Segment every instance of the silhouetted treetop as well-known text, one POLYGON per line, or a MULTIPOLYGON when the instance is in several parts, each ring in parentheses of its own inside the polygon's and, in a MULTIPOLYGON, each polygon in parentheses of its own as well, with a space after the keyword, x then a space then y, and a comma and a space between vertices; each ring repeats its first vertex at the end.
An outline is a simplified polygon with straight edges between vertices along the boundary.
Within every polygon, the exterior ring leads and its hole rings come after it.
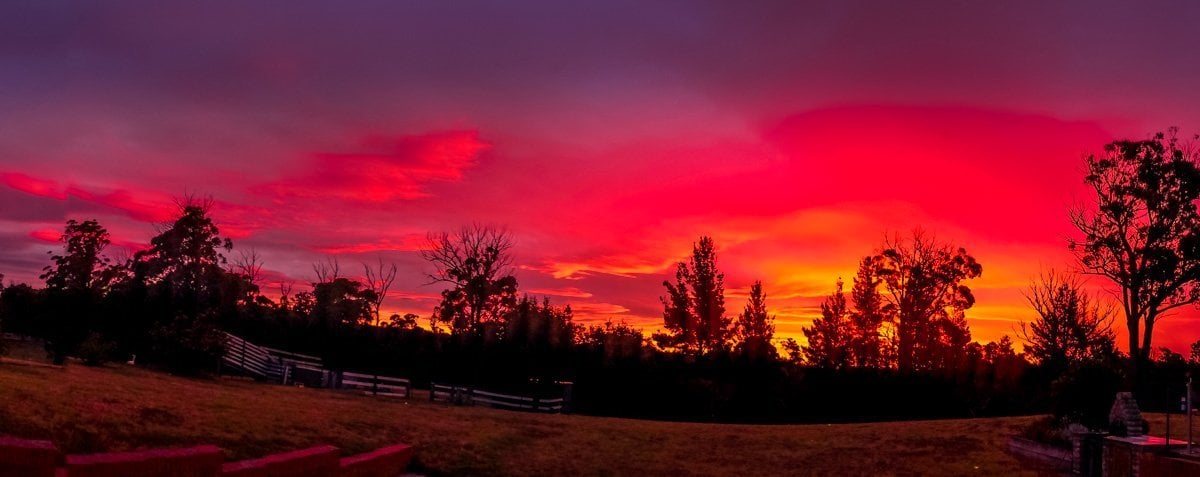
POLYGON ((1106 277, 1119 287, 1119 297, 1126 319, 1130 354, 1140 361, 1147 361, 1152 347, 1152 334, 1156 320, 1169 310, 1200 302, 1200 217, 1197 213, 1196 201, 1200 199, 1200 170, 1197 166, 1197 150, 1177 141, 1177 129, 1172 128, 1168 134, 1158 133, 1152 139, 1139 141, 1119 140, 1106 145, 1102 154, 1086 156, 1087 174, 1084 179, 1095 194, 1094 207, 1076 207, 1069 213, 1072 222, 1083 237, 1070 239, 1069 246, 1076 256, 1084 273, 1106 277))
POLYGON ((679 262, 676 271, 676 283, 662 282, 667 291, 667 296, 659 298, 664 306, 664 327, 667 332, 654 334, 654 341, 664 348, 674 349, 693 356, 705 355, 714 351, 727 348, 731 332, 731 318, 725 314, 724 291, 724 274, 717 269, 715 246, 711 237, 704 236, 694 246, 689 262, 679 262))

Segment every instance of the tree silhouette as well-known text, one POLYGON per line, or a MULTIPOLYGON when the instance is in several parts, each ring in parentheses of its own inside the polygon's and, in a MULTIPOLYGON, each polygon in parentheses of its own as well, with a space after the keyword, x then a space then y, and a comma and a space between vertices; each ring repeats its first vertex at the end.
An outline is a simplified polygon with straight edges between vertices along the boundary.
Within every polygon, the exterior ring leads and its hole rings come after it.
POLYGON ((150 240, 151 248, 137 253, 133 258, 134 280, 145 289, 151 352, 169 367, 180 372, 193 373, 211 369, 223 350, 224 338, 216 327, 223 304, 236 302, 222 293, 227 291, 228 272, 224 269, 226 259, 222 252, 230 252, 233 246, 231 240, 220 237, 219 230, 209 215, 211 200, 194 200, 190 198, 180 202, 180 216, 150 240))
POLYGON ((324 261, 315 262, 311 265, 315 276, 315 283, 329 283, 341 277, 340 264, 336 257, 326 257, 324 261))
POLYGON ((1115 335, 1111 329, 1115 310, 1088 296, 1082 287, 1082 283, 1075 277, 1050 271, 1031 284, 1025 294, 1026 299, 1038 314, 1038 319, 1030 323, 1021 322, 1020 327, 1020 336, 1026 343, 1026 353, 1052 369, 1062 370, 1072 363, 1106 358, 1115 354, 1115 335))
POLYGON ((657 333, 652 337, 660 347, 676 349, 691 356, 702 356, 727 347, 731 331, 731 319, 725 314, 723 274, 717 269, 715 246, 712 238, 706 236, 693 246, 693 253, 688 263, 678 262, 675 285, 667 281, 662 282, 667 291, 667 296, 659 299, 664 305, 664 323, 665 333, 657 333))
POLYGON ((503 339, 515 348, 526 352, 565 348, 574 343, 573 313, 570 306, 553 306, 546 296, 540 302, 525 295, 504 317, 503 339))
POLYGON ((941 243, 917 229, 907 243, 897 236, 886 240, 882 251, 877 257, 879 264, 878 274, 886 290, 884 297, 887 309, 896 316, 896 331, 898 340, 897 359, 899 370, 906 371, 943 367, 971 341, 965 318, 965 310, 973 306, 975 300, 969 288, 961 282, 981 275, 982 267, 964 249, 941 243))
POLYGON ((255 249, 251 248, 249 251, 242 250, 234 260, 229 271, 244 278, 248 284, 258 287, 262 272, 264 262, 262 258, 255 249))
POLYGON ((737 318, 734 324, 734 332, 737 351, 753 359, 765 360, 777 358, 777 352, 772 342, 775 329, 774 324, 774 316, 767 315, 766 298, 761 281, 756 281, 752 284, 749 299, 743 311, 737 318))
MULTIPOLYGON (((41 326, 46 348, 55 363, 63 364, 68 354, 75 354, 98 326, 98 309, 103 295, 116 275, 109 266, 109 258, 103 255, 103 251, 111 242, 109 232, 95 220, 80 222, 69 219, 60 240, 63 244, 63 253, 51 255, 52 265, 44 267, 44 273, 39 277, 46 282, 44 314, 41 326)), ((89 338, 94 345, 89 348, 100 350, 105 348, 104 339, 97 335, 89 338)), ((98 364, 105 359, 98 353, 90 357, 89 364, 98 364)))
POLYGON ((839 279, 836 284, 834 293, 827 297, 820 305, 821 317, 813 320, 810 326, 801 329, 809 344, 803 348, 806 363, 813 366, 831 369, 845 369, 851 365, 851 324, 848 317, 847 301, 843 289, 843 282, 839 279))
POLYGON ((112 241, 107 229, 94 220, 79 222, 73 219, 68 221, 60 239, 64 247, 63 254, 50 256, 53 264, 44 268, 44 273, 39 277, 46 282, 47 287, 52 289, 76 291, 89 290, 102 291, 107 285, 106 279, 112 276, 106 271, 111 259, 103 255, 104 250, 112 241))
POLYGON ((1200 171, 1197 167, 1197 152, 1179 143, 1176 137, 1177 129, 1171 128, 1169 136, 1159 132, 1153 139, 1138 141, 1121 140, 1105 145, 1103 155, 1088 155, 1086 182, 1096 194, 1095 208, 1075 207, 1069 217, 1084 237, 1070 239, 1069 246, 1078 259, 1084 273, 1106 277, 1119 287, 1119 298, 1125 315, 1130 355, 1139 365, 1149 360, 1154 325, 1165 312, 1200 301, 1200 217, 1197 213, 1196 201, 1200 199, 1200 171))
POLYGON ((321 325, 325 330, 333 331, 345 326, 352 326, 368 324, 375 321, 374 307, 377 300, 375 293, 358 281, 342 278, 337 278, 330 281, 314 283, 312 292, 313 300, 311 315, 312 320, 321 325))
POLYGON ((397 328, 407 330, 414 330, 418 328, 418 323, 419 315, 411 313, 407 313, 403 315, 397 314, 391 314, 388 322, 383 325, 387 327, 397 328))
POLYGON ((372 311, 375 317, 375 324, 379 325, 381 320, 380 311, 382 304, 386 297, 389 290, 396 278, 397 272, 397 268, 394 263, 385 265, 382 259, 379 259, 377 264, 374 268, 365 263, 362 264, 364 271, 365 280, 364 284, 367 290, 370 290, 374 294, 375 299, 372 303, 372 311))
POLYGON ((892 319, 884 308, 884 300, 879 288, 883 282, 879 276, 880 258, 872 256, 862 258, 854 281, 850 300, 853 310, 850 314, 849 335, 849 350, 855 367, 884 367, 890 354, 888 349, 890 344, 885 340, 881 329, 886 321, 892 319))
POLYGON ((481 337, 484 323, 499 321, 517 302, 517 281, 511 271, 513 241, 507 232, 501 229, 479 224, 462 228, 453 234, 444 232, 429 235, 427 245, 421 252, 421 256, 435 266, 435 271, 428 276, 433 283, 445 283, 452 287, 442 292, 441 302, 436 306, 433 317, 434 322, 450 324, 451 334, 460 335, 466 333, 481 337))

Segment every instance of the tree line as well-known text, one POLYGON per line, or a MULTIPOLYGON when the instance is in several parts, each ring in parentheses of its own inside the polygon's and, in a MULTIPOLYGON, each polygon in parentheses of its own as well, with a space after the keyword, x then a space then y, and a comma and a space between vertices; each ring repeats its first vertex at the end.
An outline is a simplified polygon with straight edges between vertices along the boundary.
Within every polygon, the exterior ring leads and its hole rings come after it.
POLYGON ((861 259, 848 287, 839 277, 820 305, 820 315, 802 330, 805 341, 777 340, 766 287, 757 280, 741 313, 729 314, 714 239, 702 236, 664 284, 662 331, 649 335, 623 322, 586 326, 575 323, 571 307, 521 293, 514 271, 512 236, 499 227, 476 225, 430 235, 420 254, 434 269, 426 278, 444 288, 429 315, 381 315, 383 303, 399 271, 393 263, 363 263, 361 277, 346 276, 335 258, 313 264, 314 279, 302 292, 285 283, 270 297, 262 289, 262 258, 252 250, 235 250, 211 218, 211 200, 180 199, 177 218, 161 226, 146 249, 117 260, 105 252, 112 238, 100 222, 69 220, 37 288, 13 283, 0 290, 0 324, 4 331, 41 337, 55 363, 74 355, 89 365, 136 356, 136 362, 183 373, 204 374, 217 370, 226 330, 271 346, 320 355, 332 366, 408 376, 420 383, 434 380, 515 389, 574 382, 577 409, 592 413, 681 419, 786 420, 984 415, 1044 410, 1098 390, 1148 383, 1197 363, 1200 341, 1189 358, 1152 347, 1152 327, 1166 312, 1200 301, 1200 221, 1194 205, 1200 194, 1196 154, 1172 134, 1141 141, 1116 141, 1088 158, 1085 181, 1096 193, 1095 207, 1077 207, 1069 216, 1084 237, 1069 241, 1079 265, 1075 272, 1045 272, 1024 291, 1038 317, 1016 330, 1025 352, 1017 352, 1010 336, 985 345, 972 340, 966 315, 976 302, 969 283, 983 274, 983 267, 966 249, 917 229, 908 236, 891 235, 861 259), (1119 288, 1120 310, 1085 292, 1084 276, 1099 275, 1119 288), (1111 324, 1122 315, 1130 334, 1129 355, 1118 352, 1111 324))

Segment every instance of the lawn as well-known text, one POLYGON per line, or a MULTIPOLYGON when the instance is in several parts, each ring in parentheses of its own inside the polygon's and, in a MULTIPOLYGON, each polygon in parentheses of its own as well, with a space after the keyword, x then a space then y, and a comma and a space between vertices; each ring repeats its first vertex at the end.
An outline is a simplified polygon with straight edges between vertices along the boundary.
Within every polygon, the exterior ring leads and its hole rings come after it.
POLYGON ((660 422, 570 415, 545 415, 434 404, 418 397, 406 402, 333 391, 269 385, 234 379, 187 379, 125 365, 91 368, 75 363, 63 368, 25 366, 11 363, 0 364, 0 433, 51 440, 70 453, 214 443, 226 449, 231 460, 329 443, 351 454, 402 441, 416 446, 414 470, 432 475, 1037 475, 1005 452, 1006 438, 1034 418, 1026 417, 829 425, 737 425, 660 422))

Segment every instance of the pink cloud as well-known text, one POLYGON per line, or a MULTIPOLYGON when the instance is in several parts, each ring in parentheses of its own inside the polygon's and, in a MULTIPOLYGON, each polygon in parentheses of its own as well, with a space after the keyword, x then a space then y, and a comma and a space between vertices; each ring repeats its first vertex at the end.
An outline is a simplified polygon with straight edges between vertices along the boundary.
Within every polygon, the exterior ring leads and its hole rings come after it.
POLYGON ((593 294, 575 287, 565 287, 563 288, 536 288, 525 290, 526 293, 533 295, 546 295, 558 297, 575 298, 593 298, 593 294))
POLYGON ((15 172, 5 172, 0 174, 0 183, 17 190, 38 196, 61 200, 67 199, 67 192, 62 190, 56 182, 49 180, 33 177, 23 173, 15 172))
MULTIPOLYGON (((378 252, 407 251, 419 251, 427 244, 428 240, 425 235, 407 234, 397 239, 387 238, 382 238, 373 242, 340 244, 336 245, 316 246, 314 250, 326 254, 354 254, 378 252)), ((380 230, 381 235, 387 232, 380 230)))
POLYGON ((44 242, 57 243, 59 242, 62 235, 60 231, 49 229, 38 229, 30 233, 30 237, 44 242))
POLYGON ((394 140, 372 137, 363 141, 364 152, 335 153, 325 152, 315 154, 306 172, 269 183, 253 186, 251 192, 280 199, 293 198, 332 198, 362 202, 386 202, 394 200, 413 199, 427 196, 425 185, 432 182, 449 182, 461 180, 466 170, 474 166, 479 156, 490 145, 480 139, 477 131, 451 131, 419 135, 403 136, 394 140))

